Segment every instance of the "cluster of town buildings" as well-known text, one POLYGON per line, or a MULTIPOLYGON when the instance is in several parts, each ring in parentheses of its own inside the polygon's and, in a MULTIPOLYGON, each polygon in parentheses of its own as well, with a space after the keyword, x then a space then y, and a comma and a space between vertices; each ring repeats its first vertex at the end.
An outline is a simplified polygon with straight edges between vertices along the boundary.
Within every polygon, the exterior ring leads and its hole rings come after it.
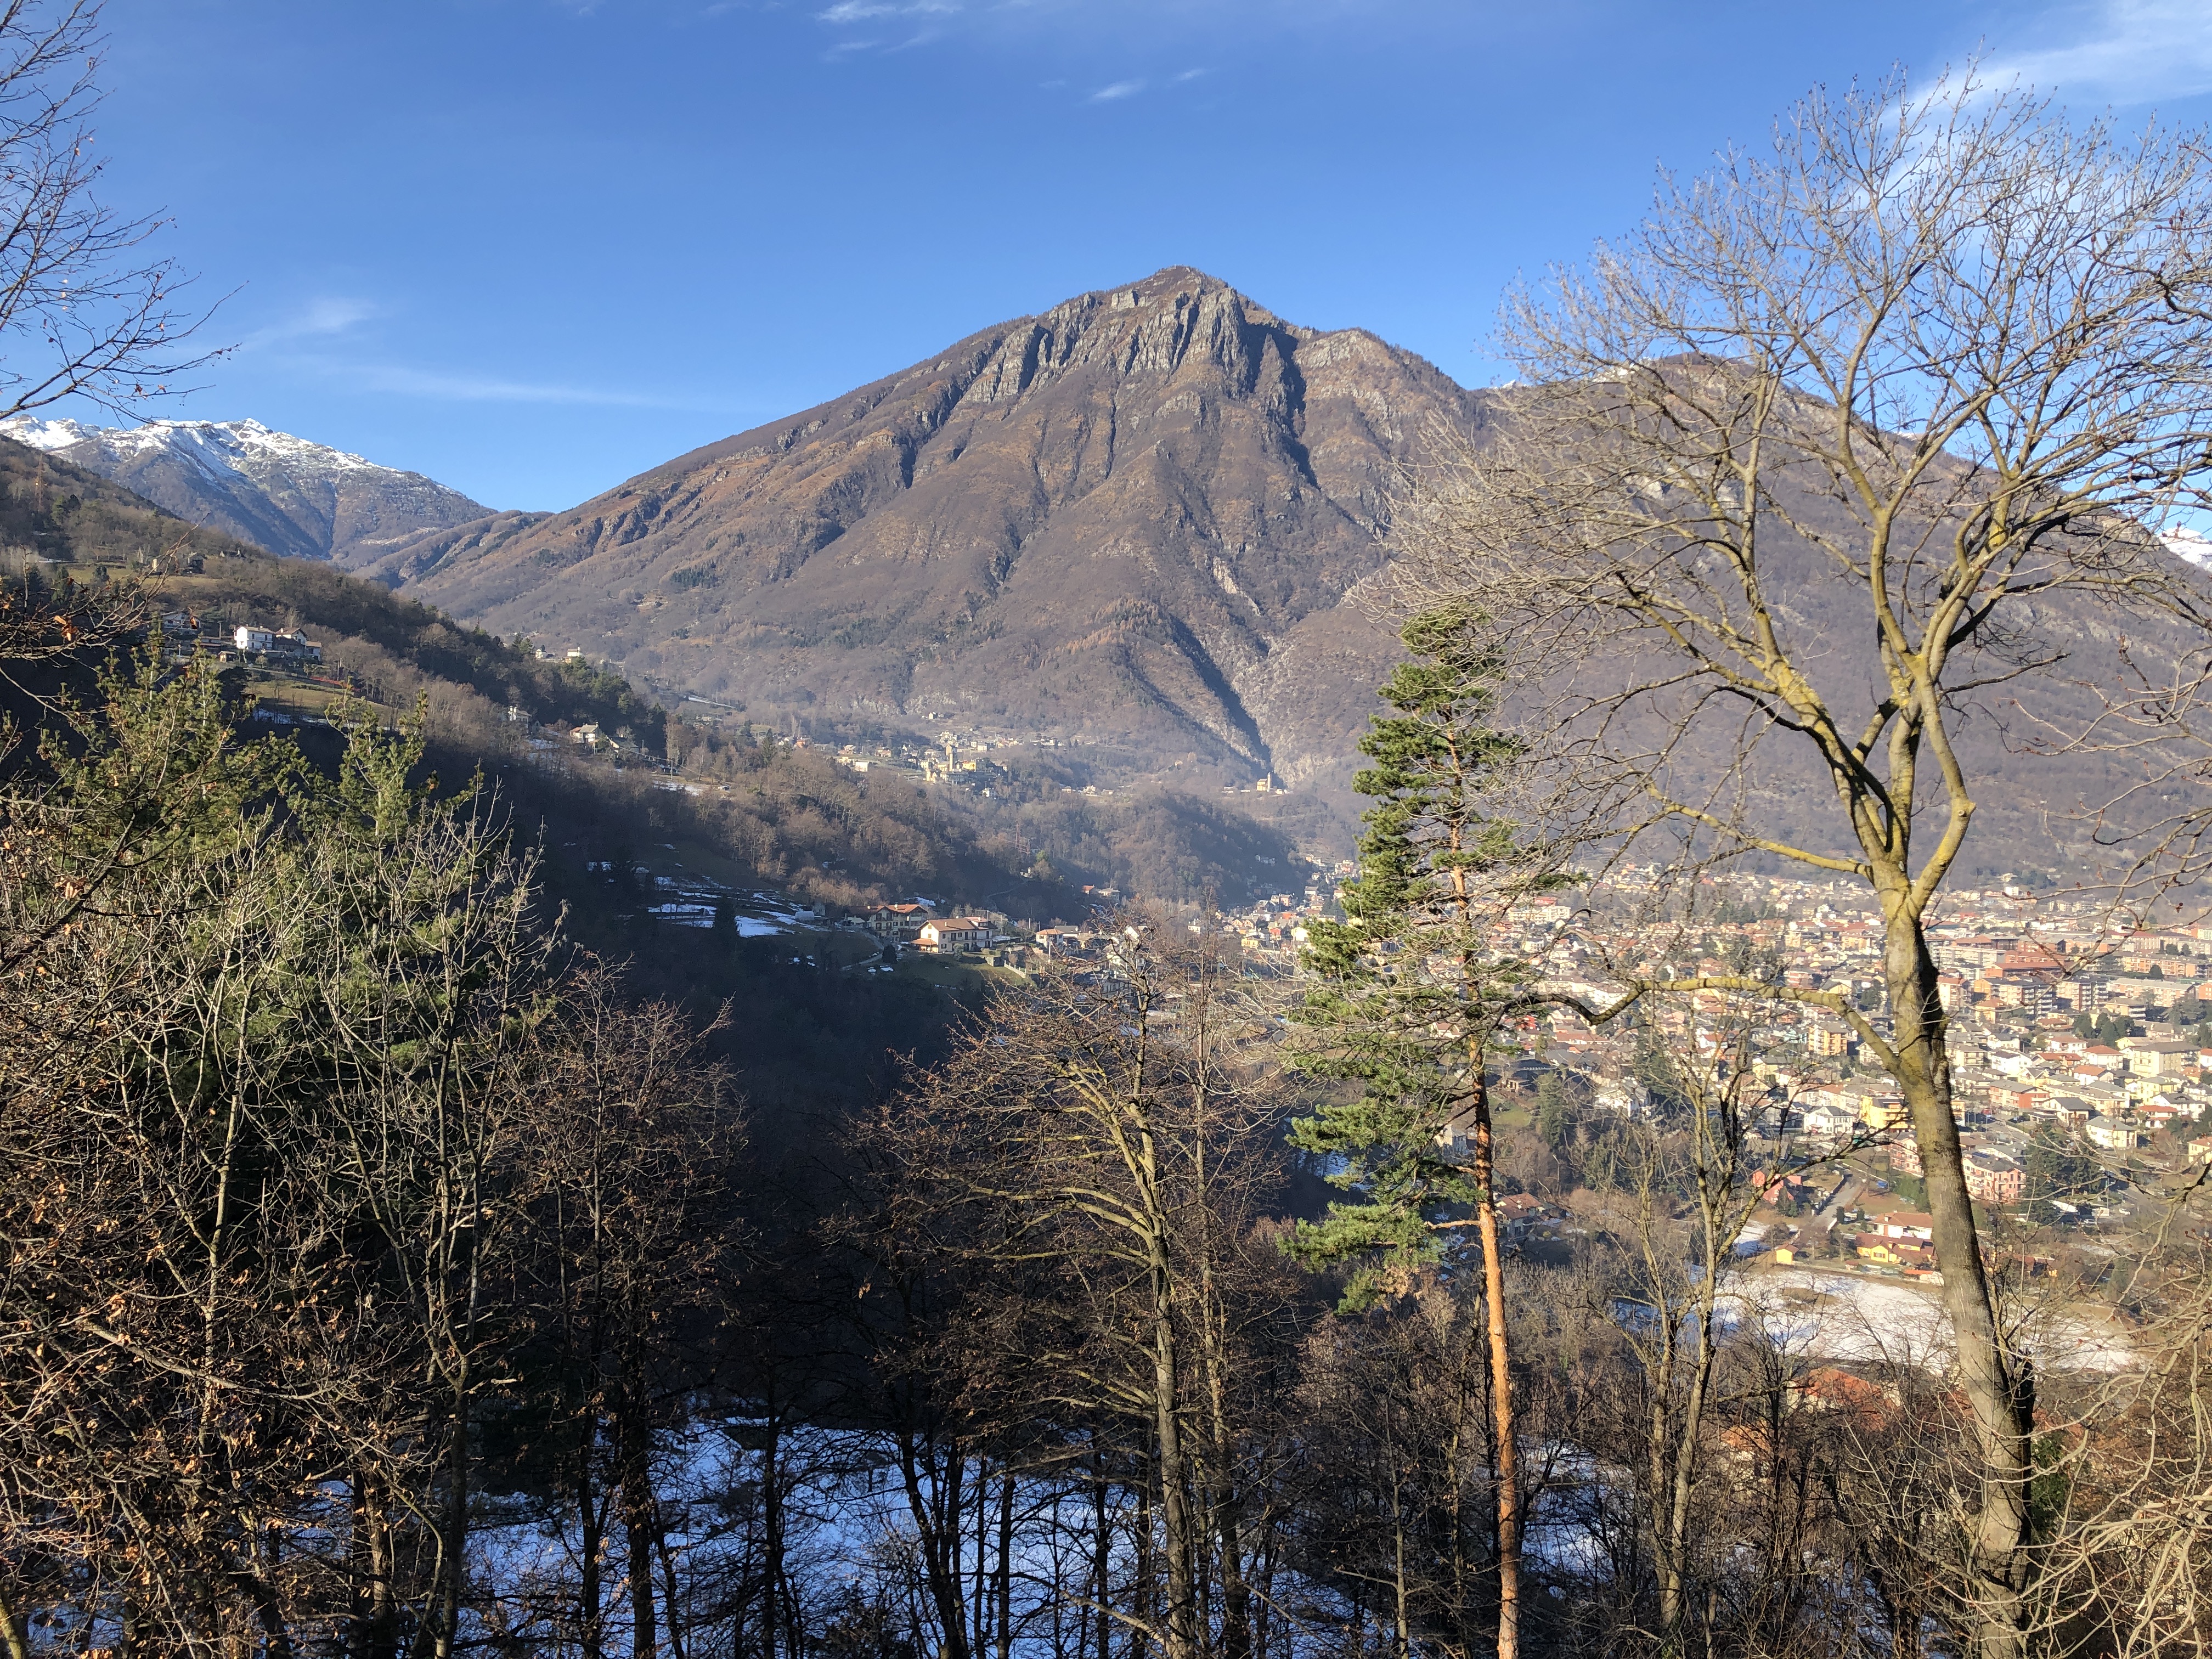
POLYGON ((1308 939, 1308 924, 1316 920, 1342 915, 1338 899, 1340 884, 1353 876, 1357 866, 1348 859, 1330 866, 1310 858, 1303 891, 1277 891, 1238 911, 1224 912, 1216 920, 1223 933, 1238 939, 1243 951, 1258 963, 1286 969, 1293 968, 1308 939))
MULTIPOLYGON (((2199 1132, 2212 1095, 2212 920, 2114 932, 2106 905, 2008 884, 1954 894, 1929 933, 1948 1018, 1954 1104, 1972 1195, 1990 1206, 2053 1197, 2030 1189, 2034 1144, 2073 1147, 2108 1167, 2146 1161, 2166 1166, 2212 1161, 2212 1138, 2199 1132)), ((1899 1176, 1920 1176, 1921 1159, 1899 1096, 1849 1023, 1822 1008, 1765 1003, 1741 1085, 1778 1164, 1783 1145, 1869 1152, 1899 1176)), ((1669 970, 1682 976, 1754 972, 1771 982, 1837 993, 1886 1035, 1880 918, 1844 890, 1787 879, 1739 877, 1713 910, 1719 918, 1693 929, 1669 970)), ((1522 907, 1500 945, 1536 963, 1555 983, 1604 1000, 1604 963, 1638 954, 1632 941, 1610 937, 1601 915, 1559 902, 1522 907)), ((1581 1074, 1585 1097, 1632 1112, 1650 1109, 1642 1091, 1620 1085, 1633 1066, 1632 1038, 1558 1014, 1525 1035, 1547 1063, 1581 1074)), ((1717 993, 1662 1001, 1643 1015, 1679 1051, 1717 1060, 1744 1006, 1717 993)), ((1876 1251, 1911 1254, 1911 1231, 1886 1233, 1876 1251)))
POLYGON ((968 915, 940 915, 933 905, 919 901, 879 905, 862 917, 869 929, 884 941, 912 947, 925 954, 954 955, 981 951, 1010 940, 1008 917, 999 912, 968 915))
MULTIPOLYGON (((833 757, 838 764, 861 774, 887 775, 919 782, 960 784, 988 798, 996 794, 994 781, 1002 785, 1008 752, 1030 748, 1050 749, 1074 746, 1067 740, 1041 737, 945 729, 933 744, 914 739, 865 749, 854 744, 844 744, 833 757)), ((1066 793, 1090 795, 1111 794, 1113 791, 1086 785, 1079 789, 1069 785, 1066 793)))
POLYGON ((283 630, 242 624, 229 628, 216 623, 206 623, 195 612, 180 610, 164 613, 160 627, 166 653, 173 659, 203 652, 283 665, 303 665, 322 662, 322 647, 298 629, 283 630))

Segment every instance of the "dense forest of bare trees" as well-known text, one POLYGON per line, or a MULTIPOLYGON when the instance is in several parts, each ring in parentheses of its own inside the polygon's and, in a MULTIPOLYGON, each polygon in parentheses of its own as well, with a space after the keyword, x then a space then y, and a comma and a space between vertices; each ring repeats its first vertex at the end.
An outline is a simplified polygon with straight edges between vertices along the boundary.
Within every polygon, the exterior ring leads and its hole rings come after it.
MULTIPOLYGON (((8 787, 0 1027, 0 1607, 12 1659, 41 1652, 653 1653, 1262 1659, 1328 1652, 1488 1654, 1498 1642, 1501 1517, 1519 1530, 1520 1646, 1538 1652, 1963 1653, 1984 1615, 1973 1551, 1982 1445, 1951 1357, 1877 1330, 1842 1364, 1808 1340, 1803 1311, 1736 1263, 1756 1010, 1674 1066, 1667 1113, 1573 1130, 1606 1152, 1611 1200, 1583 1238, 1483 1266, 1478 1240, 1449 1226, 1345 1301, 1357 1260, 1315 1273, 1285 1244, 1325 1189, 1285 1131, 1336 1100, 1280 996, 1182 927, 1127 915, 1111 957, 999 994, 902 1086, 804 1133, 762 1133, 712 1043, 747 1012, 653 1002, 568 945, 495 799, 428 783, 416 738, 362 726, 328 769, 281 738, 235 736, 214 678, 119 663, 89 702, 63 704, 8 787), (1499 1334, 1509 1339, 1515 1457, 1499 1442, 1499 1334)), ((2174 1652, 2198 1644, 2204 1492, 2203 1284, 2188 1194, 2172 1194, 2166 1243, 2124 1287, 2138 1367, 2037 1373, 2030 1508, 2036 1557, 2019 1639, 2041 1651, 2174 1652)), ((2014 1364, 2048 1350, 2077 1286, 2002 1270, 1987 1281, 2014 1364)), ((1469 1194, 1443 1190, 1432 1216, 1468 1215, 1469 1194)))

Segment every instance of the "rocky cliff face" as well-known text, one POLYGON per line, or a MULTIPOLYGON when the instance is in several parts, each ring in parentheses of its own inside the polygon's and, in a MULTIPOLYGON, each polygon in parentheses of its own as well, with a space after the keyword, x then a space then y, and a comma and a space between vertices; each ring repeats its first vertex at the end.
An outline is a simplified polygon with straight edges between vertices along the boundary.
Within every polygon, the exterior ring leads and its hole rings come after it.
POLYGON ((0 433, 113 480, 173 514, 284 556, 327 559, 349 566, 369 562, 423 528, 457 526, 485 517, 488 508, 420 474, 384 467, 352 454, 270 429, 258 422, 154 421, 135 428, 97 428, 70 421, 20 416, 0 424, 0 433))
POLYGON ((1176 268, 977 333, 924 362, 803 413, 693 452, 562 514, 501 517, 414 537, 374 570, 448 611, 708 695, 741 695, 753 708, 940 717, 1210 753, 1293 780, 1342 764, 1392 643, 1346 596, 1382 567, 1378 532, 1392 478, 1432 422, 1480 424, 1484 404, 1423 361, 1358 330, 1323 333, 1289 324, 1213 278, 1176 268))

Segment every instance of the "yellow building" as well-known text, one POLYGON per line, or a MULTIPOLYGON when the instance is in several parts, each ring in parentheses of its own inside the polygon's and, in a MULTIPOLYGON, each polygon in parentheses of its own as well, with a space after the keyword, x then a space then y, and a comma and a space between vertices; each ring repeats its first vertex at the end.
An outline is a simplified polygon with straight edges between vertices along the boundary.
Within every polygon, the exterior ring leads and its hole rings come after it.
POLYGON ((1868 1096, 1861 1101, 1858 1115, 1862 1122, 1870 1130, 1881 1132, 1897 1127, 1905 1121, 1905 1107, 1900 1098, 1886 1096, 1868 1096))

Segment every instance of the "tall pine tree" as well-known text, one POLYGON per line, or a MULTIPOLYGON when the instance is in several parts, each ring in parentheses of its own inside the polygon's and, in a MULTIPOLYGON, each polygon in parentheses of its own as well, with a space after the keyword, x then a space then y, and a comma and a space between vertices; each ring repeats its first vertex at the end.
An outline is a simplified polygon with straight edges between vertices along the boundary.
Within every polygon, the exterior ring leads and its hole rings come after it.
POLYGON ((1354 789, 1376 801, 1364 816, 1357 877, 1342 890, 1346 921, 1312 927, 1305 963, 1318 981, 1292 1018, 1306 1029, 1297 1062, 1307 1073, 1360 1084, 1358 1097, 1329 1104, 1292 1125, 1293 1144, 1336 1162, 1330 1181, 1351 1194, 1319 1223, 1301 1224, 1290 1243, 1293 1254, 1314 1266, 1358 1261, 1345 1303, 1360 1308, 1418 1265, 1441 1258, 1470 1225, 1480 1237, 1489 1326, 1497 1450, 1501 1659, 1517 1654, 1521 1516, 1485 1054, 1530 975, 1527 964, 1496 955, 1489 933, 1514 899, 1557 885, 1540 854, 1509 823, 1484 816, 1478 805, 1523 749, 1488 724, 1496 701, 1495 664, 1480 642, 1480 617, 1443 609, 1415 617, 1401 635, 1410 653, 1378 691, 1393 712, 1375 717, 1359 750, 1374 763, 1357 774, 1354 789))

